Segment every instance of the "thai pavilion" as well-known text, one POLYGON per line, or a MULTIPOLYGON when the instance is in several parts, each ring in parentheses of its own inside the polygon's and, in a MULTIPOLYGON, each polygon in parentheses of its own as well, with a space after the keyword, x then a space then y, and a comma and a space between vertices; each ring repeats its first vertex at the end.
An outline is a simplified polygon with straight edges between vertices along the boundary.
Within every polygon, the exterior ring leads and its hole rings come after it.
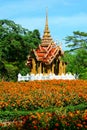
POLYGON ((62 73, 65 74, 65 71, 66 65, 61 59, 61 58, 64 54, 63 50, 62 50, 61 46, 58 46, 57 43, 54 42, 50 34, 49 28, 48 25, 48 16, 46 12, 46 20, 44 32, 43 36, 41 40, 41 44, 38 45, 40 46, 36 49, 34 49, 32 53, 33 53, 33 55, 29 55, 27 61, 27 66, 31 67, 30 68, 30 73, 33 74, 49 74, 51 73, 57 75, 61 75, 62 73))

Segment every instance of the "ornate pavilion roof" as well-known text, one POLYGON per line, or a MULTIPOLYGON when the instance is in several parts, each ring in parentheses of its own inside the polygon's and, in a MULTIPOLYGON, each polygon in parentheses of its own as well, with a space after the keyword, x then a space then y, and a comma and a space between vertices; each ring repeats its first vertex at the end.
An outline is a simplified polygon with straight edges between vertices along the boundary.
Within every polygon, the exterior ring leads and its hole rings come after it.
POLYGON ((41 40, 41 44, 39 46, 35 51, 34 49, 34 53, 36 57, 37 61, 40 61, 46 64, 51 64, 53 60, 54 60, 57 55, 62 55, 63 53, 63 51, 62 51, 60 46, 57 46, 55 42, 53 40, 50 34, 49 28, 48 25, 48 16, 46 12, 46 20, 44 32, 43 36, 41 40))

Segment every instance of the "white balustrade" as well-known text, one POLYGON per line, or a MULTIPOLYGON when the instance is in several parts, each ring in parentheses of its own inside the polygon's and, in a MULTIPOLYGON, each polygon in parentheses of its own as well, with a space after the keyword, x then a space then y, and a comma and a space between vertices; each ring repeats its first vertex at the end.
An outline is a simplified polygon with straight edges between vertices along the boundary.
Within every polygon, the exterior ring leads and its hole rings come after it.
POLYGON ((78 78, 75 73, 73 76, 70 72, 68 75, 68 73, 60 75, 56 75, 51 73, 47 75, 46 73, 46 75, 40 74, 35 74, 37 75, 33 74, 29 74, 31 75, 27 74, 26 76, 22 76, 19 72, 18 77, 18 81, 27 81, 40 80, 47 80, 58 79, 56 80, 60 79, 67 80, 72 80, 78 78))

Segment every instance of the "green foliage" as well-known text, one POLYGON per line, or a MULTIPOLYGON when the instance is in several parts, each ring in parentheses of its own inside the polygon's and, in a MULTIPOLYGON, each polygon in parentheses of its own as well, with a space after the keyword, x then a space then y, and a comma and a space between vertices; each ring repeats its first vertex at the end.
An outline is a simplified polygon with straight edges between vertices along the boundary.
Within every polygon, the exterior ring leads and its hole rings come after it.
POLYGON ((31 50, 35 48, 39 45, 40 41, 40 34, 38 30, 30 31, 29 30, 24 28, 10 20, 0 20, 0 79, 5 79, 3 80, 12 81, 10 80, 16 81, 17 79, 17 75, 21 70, 24 74, 29 72, 29 68, 28 70, 26 66, 25 68, 25 63, 27 59, 27 57, 31 50))
MULTIPOLYGON (((4 111, 0 112, 0 116, 5 117, 1 122, 1 124, 2 124, 2 121, 5 123, 6 123, 7 120, 6 119, 7 115, 9 117, 8 120, 10 124, 9 126, 7 122, 7 125, 1 125, 1 126, 1 130, 30 130, 28 129, 32 130, 36 129, 40 130, 39 129, 45 130, 47 129, 51 130, 55 129, 64 130, 62 129, 67 130, 79 130, 77 129, 85 130, 86 127, 87 129, 87 118, 86 120, 87 113, 86 109, 80 109, 80 110, 78 109, 79 107, 76 109, 75 110, 73 106, 71 106, 65 114, 64 111, 66 111, 67 108, 65 108, 61 107, 60 109, 56 108, 54 110, 50 111, 50 109, 46 110, 47 109, 42 109, 44 110, 40 112, 40 111, 29 112, 25 111, 10 111, 12 112, 7 111, 3 112, 4 111), (73 112, 72 110, 73 107, 73 112), (10 121, 9 119, 10 117, 10 121)), ((83 103, 82 106, 84 106, 83 103)), ((81 105, 80 106, 81 108, 81 105)))
POLYGON ((65 52, 64 61, 68 62, 67 63, 67 67, 66 71, 69 72, 70 72, 74 73, 78 75, 80 79, 87 79, 87 33, 83 32, 75 31, 77 32, 73 32, 73 36, 70 36, 66 37, 65 41, 66 40, 67 47, 70 48, 69 51, 67 51, 65 52))
POLYGON ((69 44, 66 46, 70 48, 70 51, 76 50, 82 48, 87 49, 87 33, 78 31, 74 31, 73 34, 73 36, 69 36, 65 38, 66 44, 69 44))
POLYGON ((16 118, 17 119, 19 119, 20 116, 24 116, 29 114, 31 112, 27 111, 18 111, 14 110, 16 111, 0 111, 0 120, 5 121, 5 120, 8 121, 12 121, 16 118))
POLYGON ((5 76, 5 80, 6 80, 10 81, 8 80, 12 81, 16 81, 17 80, 17 76, 18 72, 17 74, 18 70, 18 67, 10 63, 5 63, 5 67, 7 71, 7 76, 5 76))
POLYGON ((37 112, 41 113, 45 112, 44 113, 48 112, 52 112, 50 113, 55 112, 60 115, 65 114, 67 114, 69 112, 73 112, 77 110, 86 110, 87 106, 87 103, 81 103, 81 104, 73 106, 74 105, 69 105, 65 107, 61 106, 62 107, 57 107, 53 106, 55 107, 50 107, 41 109, 41 108, 37 110, 25 111, 21 110, 21 111, 16 110, 12 111, 0 111, 0 120, 2 121, 6 121, 4 120, 9 121, 13 121, 15 118, 18 119, 22 116, 25 116, 30 114, 31 113, 37 113, 37 112))

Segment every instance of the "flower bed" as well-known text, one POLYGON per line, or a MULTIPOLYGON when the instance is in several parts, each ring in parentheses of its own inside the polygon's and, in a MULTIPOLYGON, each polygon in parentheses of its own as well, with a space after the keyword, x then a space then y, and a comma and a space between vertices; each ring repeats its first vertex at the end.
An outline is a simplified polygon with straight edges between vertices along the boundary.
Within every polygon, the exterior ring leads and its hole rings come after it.
POLYGON ((0 99, 0 110, 12 110, 16 109, 19 110, 32 110, 42 108, 47 108, 53 106, 59 107, 62 106, 66 106, 71 104, 72 105, 76 105, 85 102, 87 102, 87 81, 77 80, 70 80, 72 81, 66 80, 53 80, 49 81, 49 80, 47 81, 39 81, 21 82, 15 82, 17 83, 11 82, 0 82, 0 94, 1 92, 0 99))
MULTIPOLYGON (((9 130, 10 130, 10 127, 15 127, 15 130, 17 130, 17 128, 21 130, 27 130, 29 126, 29 129, 43 129, 41 130, 50 129, 69 129, 71 130, 71 128, 76 129, 86 129, 87 127, 87 107, 82 108, 80 104, 86 104, 87 106, 87 81, 85 80, 47 80, 45 81, 40 81, 20 82, 0 82, 0 110, 3 111, 32 111, 32 112, 36 110, 36 112, 34 113, 32 113, 26 116, 22 116, 19 120, 20 121, 13 121, 12 124, 7 123, 7 127, 9 124, 9 130), (54 110, 53 111, 49 111, 37 112, 37 110, 41 109, 45 110, 50 108, 53 108, 54 110), (76 109, 72 111, 71 110, 70 106, 76 107, 76 106, 80 105, 80 107, 78 107, 82 109, 76 109), (64 111, 61 111, 61 108, 64 108, 64 111), (57 110, 54 109, 55 107, 59 109, 57 110)), ((6 128, 2 122, 0 123, 2 129, 6 128)))

